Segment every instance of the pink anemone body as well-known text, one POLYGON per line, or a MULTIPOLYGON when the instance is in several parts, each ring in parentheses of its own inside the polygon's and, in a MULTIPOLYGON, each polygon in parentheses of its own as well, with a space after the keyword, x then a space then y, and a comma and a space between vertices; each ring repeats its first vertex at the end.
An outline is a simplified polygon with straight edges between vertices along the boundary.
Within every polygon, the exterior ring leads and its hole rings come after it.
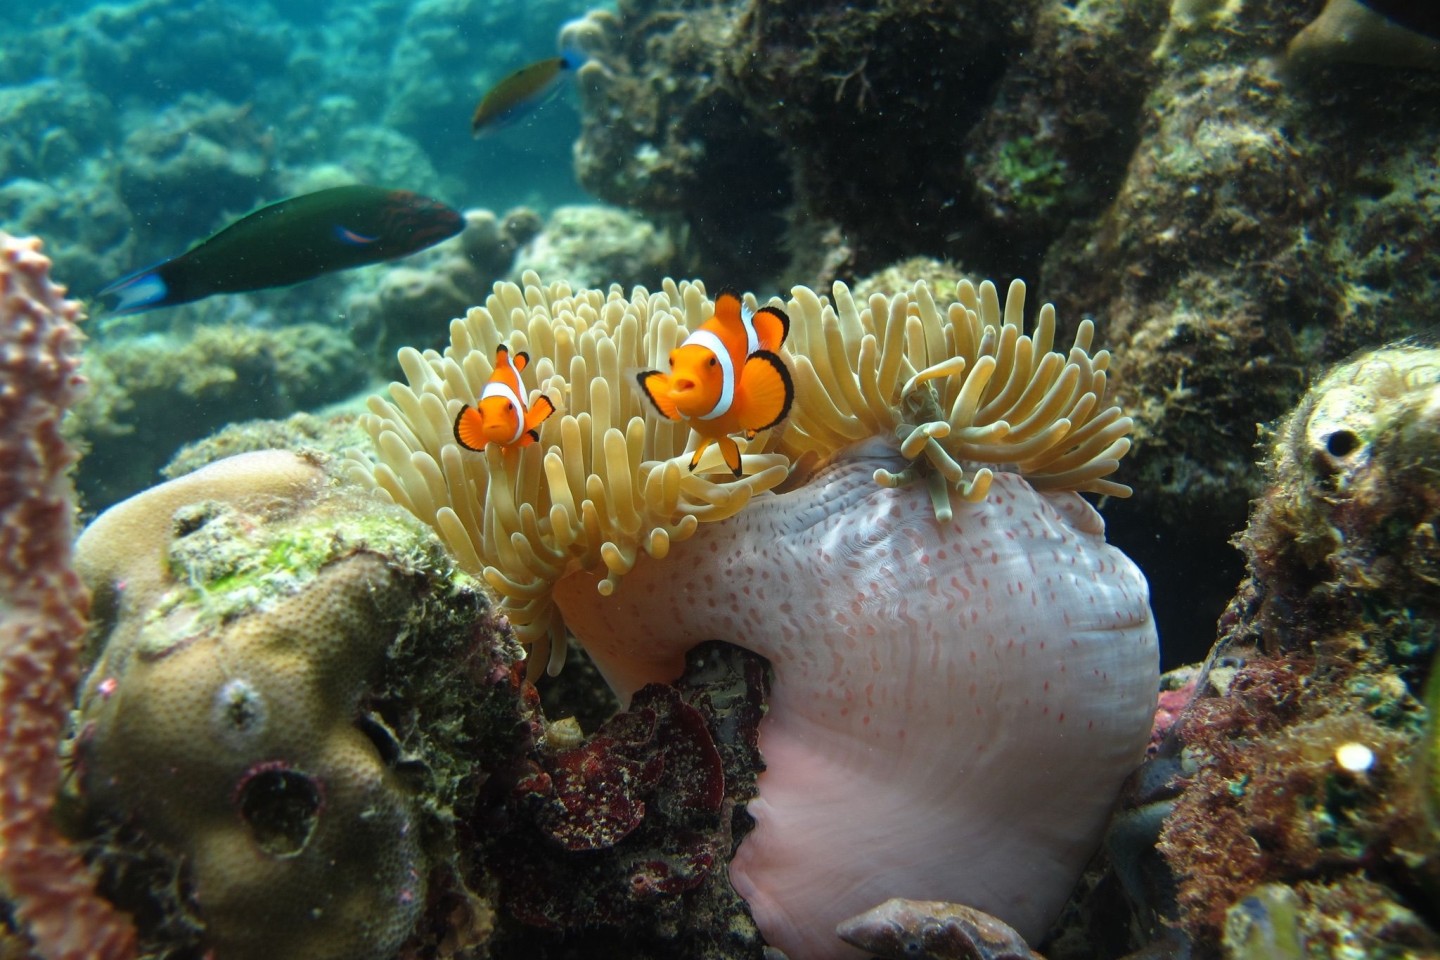
POLYGON ((749 810, 757 823, 730 864, 731 881, 748 903, 765 939, 793 960, 835 960, 864 956, 835 936, 836 924, 893 897, 957 902, 994 914, 1034 943, 1054 918, 1095 847, 1122 781, 1142 756, 1156 702, 1159 654, 1144 576, 1119 550, 1105 543, 1102 518, 1075 493, 1039 493, 1017 474, 998 474, 986 500, 973 504, 954 499, 952 521, 938 522, 923 483, 885 489, 871 478, 876 466, 896 467, 893 455, 870 443, 848 451, 791 493, 760 495, 734 518, 702 526, 661 561, 642 559, 609 598, 597 595, 594 576, 576 573, 558 584, 556 598, 571 629, 622 697, 649 681, 674 679, 690 646, 709 639, 728 640, 770 658, 775 681, 759 744, 766 764, 749 810))

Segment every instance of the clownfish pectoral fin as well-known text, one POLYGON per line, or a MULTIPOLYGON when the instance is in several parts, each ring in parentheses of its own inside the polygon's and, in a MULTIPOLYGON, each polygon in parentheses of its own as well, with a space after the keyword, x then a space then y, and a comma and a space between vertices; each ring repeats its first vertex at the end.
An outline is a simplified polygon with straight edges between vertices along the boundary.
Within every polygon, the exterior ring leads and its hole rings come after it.
POLYGON ((768 306, 756 311, 751 319, 762 349, 773 352, 780 348, 788 335, 789 325, 788 315, 778 307, 768 306))
POLYGON ((670 420, 678 420, 682 417, 677 407, 669 395, 669 379, 667 375, 655 370, 637 372, 635 380, 642 394, 660 415, 670 420))
POLYGON ((539 439, 538 430, 539 426, 554 413, 556 409, 552 401, 546 395, 539 395, 529 406, 525 416, 524 427, 527 434, 531 435, 537 440, 539 439))
POLYGON ((478 452, 483 450, 488 441, 483 432, 483 417, 475 407, 467 404, 458 413, 453 426, 453 433, 457 443, 465 449, 478 452))
POLYGON ((742 369, 740 394, 743 399, 741 424, 749 434, 773 427, 787 417, 795 396, 793 382, 788 370, 779 356, 769 351, 762 350, 750 355, 742 369))

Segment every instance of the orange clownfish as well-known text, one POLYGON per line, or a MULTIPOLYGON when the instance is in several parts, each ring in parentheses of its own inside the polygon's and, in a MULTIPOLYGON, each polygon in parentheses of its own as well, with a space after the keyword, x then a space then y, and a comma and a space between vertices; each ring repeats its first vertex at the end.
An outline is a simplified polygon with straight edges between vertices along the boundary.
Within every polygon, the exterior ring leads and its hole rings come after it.
POLYGON ((752 311, 734 290, 727 289, 718 294, 714 314, 669 355, 670 374, 652 370, 635 375, 641 391, 661 415, 672 420, 684 420, 702 439, 689 464, 693 471, 712 442, 718 444, 725 462, 737 477, 741 475, 740 451, 731 434, 741 433, 748 439, 783 420, 788 414, 795 392, 789 371, 776 353, 788 334, 789 318, 775 306, 752 311))
POLYGON ((538 426, 556 411, 553 403, 544 395, 538 396, 533 403, 527 405, 520 374, 528 364, 528 354, 521 352, 511 357, 507 346, 502 344, 497 348, 494 371, 475 405, 465 405, 454 420, 453 431, 457 444, 469 450, 482 451, 488 443, 497 443, 504 447, 529 445, 539 439, 538 426))

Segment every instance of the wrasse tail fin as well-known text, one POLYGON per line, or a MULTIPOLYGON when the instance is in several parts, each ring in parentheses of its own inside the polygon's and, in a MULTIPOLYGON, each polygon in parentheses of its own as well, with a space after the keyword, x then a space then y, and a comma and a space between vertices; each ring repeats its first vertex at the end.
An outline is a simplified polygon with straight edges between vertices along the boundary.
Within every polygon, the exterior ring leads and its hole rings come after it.
POLYGON ((454 422, 453 431, 457 443, 465 449, 477 452, 484 451, 487 441, 482 432, 483 418, 476 408, 467 404, 460 410, 454 422))
POLYGON ((668 376, 658 371, 651 370, 636 373, 636 381, 642 394, 661 415, 667 419, 674 420, 682 419, 675 403, 668 397, 668 376))
POLYGON ((794 399, 794 387, 790 373, 778 355, 761 349, 748 358, 741 374, 741 391, 746 406, 742 424, 747 432, 758 432, 774 426, 787 417, 794 399))
POLYGON ((164 261, 126 276, 107 285, 96 294, 96 298, 115 297, 116 301, 114 308, 108 311, 113 316, 127 315, 169 305, 170 287, 160 274, 161 269, 171 261, 164 261))

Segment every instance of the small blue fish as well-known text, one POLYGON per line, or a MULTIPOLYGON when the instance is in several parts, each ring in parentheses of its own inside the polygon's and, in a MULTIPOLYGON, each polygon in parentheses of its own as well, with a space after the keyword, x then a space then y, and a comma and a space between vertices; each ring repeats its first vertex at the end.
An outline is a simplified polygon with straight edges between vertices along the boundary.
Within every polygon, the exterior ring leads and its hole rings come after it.
POLYGON ((578 52, 567 51, 558 56, 547 58, 527 65, 511 73, 501 80, 481 99, 472 116, 471 131, 474 137, 505 127, 555 94, 565 73, 576 69, 585 59, 578 52))
POLYGON ((190 302, 213 295, 292 285, 332 271, 356 267, 412 254, 461 232, 465 221, 458 211, 438 201, 406 191, 352 184, 311 193, 267 205, 239 220, 179 256, 123 277, 102 289, 96 296, 115 298, 111 315, 120 316, 190 302))

